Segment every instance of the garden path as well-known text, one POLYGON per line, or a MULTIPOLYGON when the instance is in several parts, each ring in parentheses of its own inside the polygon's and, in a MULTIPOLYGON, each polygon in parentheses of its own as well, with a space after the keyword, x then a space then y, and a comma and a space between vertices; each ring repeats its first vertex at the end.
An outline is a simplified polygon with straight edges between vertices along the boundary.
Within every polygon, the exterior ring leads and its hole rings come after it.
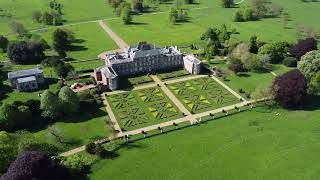
MULTIPOLYGON (((108 137, 100 140, 95 141, 95 143, 105 143, 113 139, 115 139, 122 138, 126 136, 130 136, 134 135, 141 134, 142 131, 147 132, 158 129, 158 127, 164 128, 162 127, 172 126, 174 123, 179 124, 185 122, 192 122, 191 119, 194 118, 200 118, 208 116, 211 114, 215 114, 220 113, 224 110, 227 111, 235 109, 235 107, 241 108, 242 107, 248 106, 248 104, 252 104, 268 100, 270 100, 270 98, 266 97, 268 98, 262 98, 260 99, 243 102, 237 104, 231 105, 217 109, 197 114, 185 116, 185 117, 170 121, 161 123, 159 124, 153 125, 146 127, 138 129, 123 133, 119 133, 116 135, 112 137, 108 137), (190 117, 193 116, 192 118, 190 117)), ((85 150, 85 146, 81 146, 81 147, 76 148, 66 152, 60 154, 60 156, 66 157, 80 152, 85 150)))
POLYGON ((172 101, 178 108, 181 112, 185 114, 185 115, 192 116, 192 113, 188 111, 185 107, 176 97, 166 86, 164 82, 163 82, 155 75, 150 75, 151 78, 159 85, 160 85, 160 87, 164 92, 172 101))
POLYGON ((119 46, 120 49, 125 50, 128 46, 128 44, 119 36, 114 32, 112 30, 103 20, 99 20, 98 22, 101 27, 106 31, 111 38, 112 39, 113 39, 115 43, 119 46))
POLYGON ((101 94, 102 99, 109 117, 110 117, 110 121, 112 122, 114 130, 119 131, 117 132, 122 133, 122 131, 120 125, 118 123, 118 121, 117 121, 115 116, 111 108, 110 104, 109 104, 105 94, 104 92, 103 94, 101 94))

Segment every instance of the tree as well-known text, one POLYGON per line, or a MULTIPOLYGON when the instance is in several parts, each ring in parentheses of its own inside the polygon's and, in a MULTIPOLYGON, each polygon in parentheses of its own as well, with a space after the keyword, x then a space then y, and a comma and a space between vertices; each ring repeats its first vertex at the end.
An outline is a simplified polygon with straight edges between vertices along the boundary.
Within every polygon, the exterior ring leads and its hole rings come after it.
POLYGON ((46 12, 43 13, 42 18, 42 22, 47 25, 53 25, 54 19, 53 15, 50 13, 46 11, 46 12))
POLYGON ((170 22, 174 24, 175 23, 178 21, 178 12, 175 8, 171 8, 170 12, 169 17, 170 22))
POLYGON ((301 57, 308 52, 315 50, 317 50, 317 41, 313 38, 308 38, 304 40, 300 40, 297 44, 290 47, 289 50, 290 54, 294 56, 296 58, 300 60, 301 57))
POLYGON ((259 49, 259 55, 264 55, 266 54, 270 56, 270 63, 276 64, 277 63, 281 63, 284 58, 286 57, 288 50, 288 44, 284 42, 278 42, 276 43, 266 44, 260 48, 259 49))
POLYGON ((316 73, 311 77, 311 79, 309 83, 309 88, 313 94, 319 94, 320 92, 320 71, 316 73))
POLYGON ((1 178, 5 180, 11 180, 34 179, 39 179, 54 180, 58 179, 62 180, 66 180, 70 179, 70 174, 67 168, 63 166, 57 162, 51 159, 50 158, 47 154, 41 152, 33 151, 28 151, 30 152, 25 152, 19 155, 16 159, 10 166, 8 170, 1 178))
POLYGON ((65 161, 64 160, 64 165, 69 168, 76 172, 77 173, 83 172, 86 166, 85 162, 82 157, 78 154, 74 155, 67 157, 65 161))
POLYGON ((293 108, 299 106, 303 101, 307 93, 307 81, 305 77, 299 70, 295 69, 280 76, 277 76, 273 82, 272 86, 271 86, 273 98, 277 102, 281 105, 288 108, 293 108))
POLYGON ((17 140, 15 136, 11 134, 4 131, 0 131, 0 170, 0 174, 2 174, 6 171, 10 164, 15 158, 17 154, 16 142, 17 140))
POLYGON ((54 65, 54 69, 56 73, 59 77, 63 77, 63 78, 67 77, 70 72, 74 70, 73 66, 67 63, 61 62, 63 63, 58 63, 55 67, 54 65))
POLYGON ((56 119, 54 118, 60 117, 61 113, 60 111, 61 109, 61 104, 59 98, 54 94, 51 91, 47 90, 41 94, 41 103, 40 108, 42 111, 42 116, 47 118, 56 119))
POLYGON ((297 65, 297 58, 293 57, 286 57, 283 61, 282 63, 286 66, 289 67, 296 67, 297 65))
POLYGON ((9 22, 9 27, 10 27, 12 31, 20 36, 22 36, 28 33, 28 31, 27 31, 22 23, 16 21, 13 21, 9 22))
POLYGON ((136 12, 140 13, 143 12, 144 7, 143 6, 143 0, 132 0, 133 8, 136 12))
POLYGON ((268 10, 267 6, 266 5, 266 1, 264 0, 251 0, 251 6, 253 10, 254 14, 254 15, 256 18, 260 18, 264 17, 268 10))
POLYGON ((70 47, 74 38, 71 32, 63 29, 57 28, 53 33, 53 46, 54 50, 58 52, 58 53, 61 57, 65 57, 66 55, 66 53, 65 53, 70 47))
POLYGON ((250 49, 250 53, 252 53, 257 54, 259 49, 257 42, 257 36, 251 36, 250 39, 250 46, 249 44, 250 49))
POLYGON ((309 80, 311 79, 313 75, 320 71, 320 52, 319 50, 317 51, 312 51, 305 54, 298 63, 298 69, 303 73, 305 77, 309 80))
POLYGON ((33 11, 32 14, 32 18, 34 22, 40 23, 42 21, 41 17, 42 19, 42 15, 41 11, 33 11))
POLYGON ((59 93, 59 97, 61 101, 62 105, 62 107, 64 114, 69 115, 71 115, 79 111, 79 98, 76 94, 76 93, 72 91, 69 87, 65 86, 63 87, 62 87, 59 93))
POLYGON ((132 22, 132 18, 131 9, 129 5, 126 5, 122 11, 121 15, 123 23, 126 24, 130 24, 132 22))
POLYGON ((27 41, 17 41, 19 42, 15 42, 11 43, 8 47, 8 51, 7 53, 9 58, 13 63, 20 64, 32 64, 41 62, 45 57, 43 45, 38 42, 31 41, 25 42, 27 41))
POLYGON ((227 8, 231 8, 234 4, 234 0, 222 0, 221 5, 222 3, 222 7, 227 8))
POLYGON ((3 51, 1 52, 6 52, 7 51, 8 43, 9 43, 8 39, 4 36, 0 35, 0 52, 3 51))

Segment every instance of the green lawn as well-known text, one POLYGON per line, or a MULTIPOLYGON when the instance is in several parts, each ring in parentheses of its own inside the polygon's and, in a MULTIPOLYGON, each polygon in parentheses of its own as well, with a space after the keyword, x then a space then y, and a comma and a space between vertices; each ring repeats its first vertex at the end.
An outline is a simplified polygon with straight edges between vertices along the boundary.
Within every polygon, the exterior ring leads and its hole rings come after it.
MULTIPOLYGON (((84 24, 65 27, 64 28, 74 33, 75 38, 80 42, 78 43, 73 43, 74 49, 73 51, 68 51, 67 53, 68 57, 78 60, 90 59, 95 58, 101 53, 105 51, 110 50, 117 49, 118 47, 105 31, 96 23, 87 23, 89 24, 84 24)), ((44 38, 51 46, 52 44, 52 34, 55 29, 56 28, 52 28, 43 33, 38 32, 37 34, 44 38)))
MULTIPOLYGON (((107 24, 129 44, 135 44, 140 41, 149 41, 159 46, 169 45, 188 45, 194 42, 202 44, 200 37, 207 27, 220 27, 222 23, 227 25, 229 29, 236 28, 239 34, 233 36, 235 39, 248 41, 252 35, 257 35, 260 40, 267 41, 283 41, 296 42, 296 29, 300 26, 311 26, 316 28, 320 28, 320 24, 317 21, 317 16, 315 12, 320 9, 320 3, 315 2, 311 3, 304 3, 299 0, 273 0, 276 4, 281 4, 286 12, 289 12, 291 19, 288 24, 288 28, 284 28, 281 18, 266 18, 258 21, 242 22, 233 22, 232 17, 237 8, 222 8, 219 1, 199 0, 200 4, 196 7, 201 7, 205 9, 193 9, 188 12, 190 18, 189 22, 172 25, 168 19, 168 13, 156 14, 157 15, 134 16, 134 23, 131 25, 124 25, 120 19, 106 20, 107 24)), ((186 6, 190 9, 195 8, 186 6)))
MULTIPOLYGON (((11 32, 8 26, 8 22, 12 20, 16 20, 22 22, 26 28, 31 29, 40 28, 45 26, 32 21, 32 12, 37 10, 42 11, 49 10, 49 4, 50 0, 27 0, 29 1, 21 0, 0 0, 0 7, 8 12, 6 14, 12 15, 10 18, 4 17, 0 17, 0 34, 5 34, 11 32)), ((83 21, 95 20, 100 19, 114 17, 113 9, 108 5, 105 0, 96 0, 93 2, 85 0, 58 0, 57 2, 63 3, 63 19, 66 21, 65 24, 78 22, 83 21)))
POLYGON ((224 61, 218 60, 214 60, 216 61, 211 62, 210 66, 218 68, 224 70, 224 71, 227 75, 227 79, 228 80, 224 81, 220 78, 223 82, 224 83, 230 87, 237 92, 240 88, 246 92, 253 93, 257 87, 261 86, 265 87, 266 86, 271 85, 272 81, 274 77, 270 72, 251 72, 239 73, 239 75, 234 74, 231 70, 230 71, 224 61))
MULTIPOLYGON (((73 144, 67 145, 56 144, 63 150, 68 150, 73 148, 78 147, 98 139, 107 137, 111 134, 106 124, 106 121, 108 117, 104 106, 99 109, 98 107, 97 111, 93 112, 80 113, 79 115, 71 119, 62 119, 61 122, 57 122, 52 125, 53 128, 58 129, 64 138, 70 140, 73 144)), ((34 133, 35 137, 42 141, 51 143, 55 143, 54 139, 50 137, 47 129, 45 129, 34 133)))
POLYGON ((320 111, 288 111, 280 108, 270 109, 266 107, 260 107, 255 109, 226 117, 214 121, 210 121, 200 125, 141 140, 133 143, 125 148, 125 147, 118 151, 119 156, 111 160, 102 160, 94 164, 91 171, 90 178, 94 180, 101 180, 107 177, 111 179, 131 180, 138 179, 142 177, 155 180, 160 179, 170 179, 174 180, 183 179, 216 179, 239 180, 257 179, 264 180, 285 180, 289 179, 294 180, 307 180, 318 179, 320 167, 318 152, 320 148, 319 137, 320 124, 318 121, 320 118, 320 111))
POLYGON ((105 64, 106 63, 102 60, 94 60, 92 61, 79 62, 73 63, 70 64, 74 67, 75 71, 81 71, 92 70, 98 67, 104 66, 105 64))

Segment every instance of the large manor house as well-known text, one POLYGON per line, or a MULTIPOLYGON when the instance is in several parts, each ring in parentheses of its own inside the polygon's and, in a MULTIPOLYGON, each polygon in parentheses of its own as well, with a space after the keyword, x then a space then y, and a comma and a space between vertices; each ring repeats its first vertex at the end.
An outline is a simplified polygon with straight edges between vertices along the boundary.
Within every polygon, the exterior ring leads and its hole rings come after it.
POLYGON ((141 42, 136 46, 129 46, 124 52, 116 53, 105 55, 104 59, 107 64, 103 67, 96 68, 94 73, 95 79, 99 85, 101 84, 107 87, 111 90, 115 90, 118 89, 118 81, 119 77, 132 75, 144 73, 153 73, 157 71, 162 70, 176 68, 185 68, 189 73, 194 74, 199 74, 201 70, 201 61, 192 55, 186 55, 180 52, 177 47, 169 46, 161 48, 157 48, 155 45, 149 44, 145 42, 141 42))

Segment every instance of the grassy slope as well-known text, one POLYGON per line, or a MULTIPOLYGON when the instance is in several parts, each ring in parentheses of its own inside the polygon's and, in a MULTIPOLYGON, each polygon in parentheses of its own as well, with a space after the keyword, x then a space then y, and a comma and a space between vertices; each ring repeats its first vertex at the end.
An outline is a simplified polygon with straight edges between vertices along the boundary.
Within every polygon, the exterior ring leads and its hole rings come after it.
MULTIPOLYGON (((79 122, 65 122, 55 122, 52 126, 60 130, 63 137, 69 139, 73 141, 73 144, 66 147, 61 145, 59 146, 65 150, 68 150, 88 143, 98 138, 110 136, 110 131, 108 130, 105 122, 107 118, 107 114, 103 106, 94 113, 90 113, 82 114, 81 117, 74 117, 73 120, 77 118, 79 122)), ((53 139, 49 138, 48 131, 49 130, 45 129, 34 133, 35 137, 41 141, 45 141, 50 143, 54 143, 53 139)))
MULTIPOLYGON (((256 72, 251 72, 241 73, 240 75, 236 75, 230 70, 228 68, 224 61, 218 60, 211 62, 210 66, 222 69, 226 72, 228 81, 224 81, 221 79, 222 81, 230 87, 237 92, 241 88, 245 91, 250 93, 254 92, 256 88, 260 86, 265 86, 263 87, 270 85, 274 77, 271 73, 267 72, 262 73, 256 72)), ((277 73, 286 71, 286 68, 281 65, 277 65, 277 73)))
POLYGON ((263 107, 206 123, 199 126, 189 128, 135 142, 129 149, 125 148, 119 151, 120 156, 113 160, 103 160, 93 165, 91 178, 95 180, 103 179, 106 177, 113 179, 141 179, 141 177, 148 177, 148 179, 226 179, 230 180, 265 179, 290 179, 294 180, 309 179, 317 179, 320 168, 317 153, 320 148, 320 143, 318 142, 320 125, 318 121, 320 117, 320 111, 288 111, 281 109, 276 109, 269 111, 263 107), (259 126, 248 126, 251 121, 259 122, 259 126))

